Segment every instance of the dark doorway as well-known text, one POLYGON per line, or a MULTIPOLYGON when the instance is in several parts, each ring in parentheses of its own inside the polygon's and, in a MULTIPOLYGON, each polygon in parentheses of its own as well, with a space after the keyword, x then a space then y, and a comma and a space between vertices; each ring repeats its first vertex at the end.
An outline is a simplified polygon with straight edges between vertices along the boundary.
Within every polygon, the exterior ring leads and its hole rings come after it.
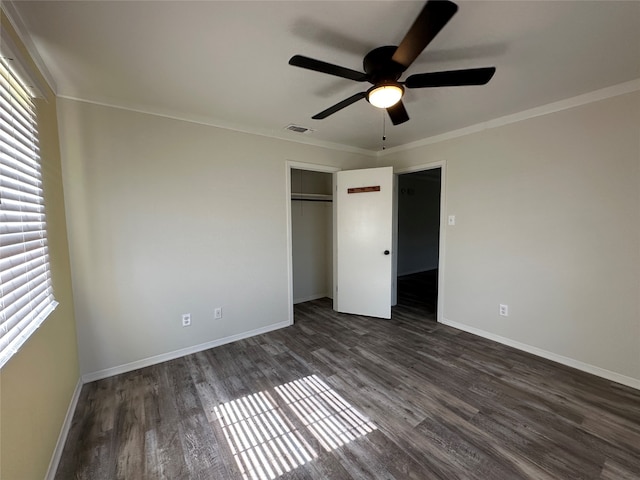
POLYGON ((441 167, 428 170, 398 175, 398 245, 397 272, 397 302, 396 311, 405 312, 435 321, 437 309, 440 219, 441 167))

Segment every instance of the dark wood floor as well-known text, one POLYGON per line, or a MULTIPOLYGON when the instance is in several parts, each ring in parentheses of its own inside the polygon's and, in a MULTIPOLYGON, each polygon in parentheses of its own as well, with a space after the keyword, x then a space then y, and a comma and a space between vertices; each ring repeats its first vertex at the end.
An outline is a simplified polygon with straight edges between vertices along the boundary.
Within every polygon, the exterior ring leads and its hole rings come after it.
POLYGON ((417 317, 426 317, 435 320, 437 305, 438 269, 425 271, 397 277, 397 307, 394 313, 399 310, 403 312, 415 315, 417 317))
POLYGON ((337 314, 332 311, 327 299, 296 305, 294 326, 147 368, 84 385, 56 479, 306 479, 636 479, 640 478, 640 392, 439 324, 400 307, 389 321, 337 314))

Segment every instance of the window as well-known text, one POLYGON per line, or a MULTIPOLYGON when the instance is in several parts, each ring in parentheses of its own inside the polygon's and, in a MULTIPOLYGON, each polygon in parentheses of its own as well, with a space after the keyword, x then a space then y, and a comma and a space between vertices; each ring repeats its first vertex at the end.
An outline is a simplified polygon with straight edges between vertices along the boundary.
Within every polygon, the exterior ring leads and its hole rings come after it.
POLYGON ((12 61, 2 56, 0 60, 0 368, 11 358, 57 305, 53 296, 50 274, 37 128, 35 110, 31 97, 11 66, 12 61))

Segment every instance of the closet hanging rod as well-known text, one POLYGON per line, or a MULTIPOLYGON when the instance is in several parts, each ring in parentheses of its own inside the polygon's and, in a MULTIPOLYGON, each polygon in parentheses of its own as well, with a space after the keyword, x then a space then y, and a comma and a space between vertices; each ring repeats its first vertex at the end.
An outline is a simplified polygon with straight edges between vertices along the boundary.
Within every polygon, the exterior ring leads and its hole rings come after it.
POLYGON ((317 194, 295 193, 291 193, 291 200, 304 201, 311 201, 328 202, 332 202, 332 196, 329 194, 317 194))

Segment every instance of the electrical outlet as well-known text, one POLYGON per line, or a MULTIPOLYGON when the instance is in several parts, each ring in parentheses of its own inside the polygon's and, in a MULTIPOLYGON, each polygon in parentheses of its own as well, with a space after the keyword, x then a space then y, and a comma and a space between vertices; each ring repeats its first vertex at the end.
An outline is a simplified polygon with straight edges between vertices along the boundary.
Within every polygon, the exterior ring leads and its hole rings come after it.
POLYGON ((219 319, 222 318, 222 308, 220 307, 216 307, 214 311, 214 317, 215 319, 219 319))
POLYGON ((508 305, 502 304, 500 304, 499 307, 499 315, 507 317, 508 315, 508 305))
POLYGON ((190 326, 191 324, 191 315, 188 313, 182 315, 182 326, 185 327, 190 326))

